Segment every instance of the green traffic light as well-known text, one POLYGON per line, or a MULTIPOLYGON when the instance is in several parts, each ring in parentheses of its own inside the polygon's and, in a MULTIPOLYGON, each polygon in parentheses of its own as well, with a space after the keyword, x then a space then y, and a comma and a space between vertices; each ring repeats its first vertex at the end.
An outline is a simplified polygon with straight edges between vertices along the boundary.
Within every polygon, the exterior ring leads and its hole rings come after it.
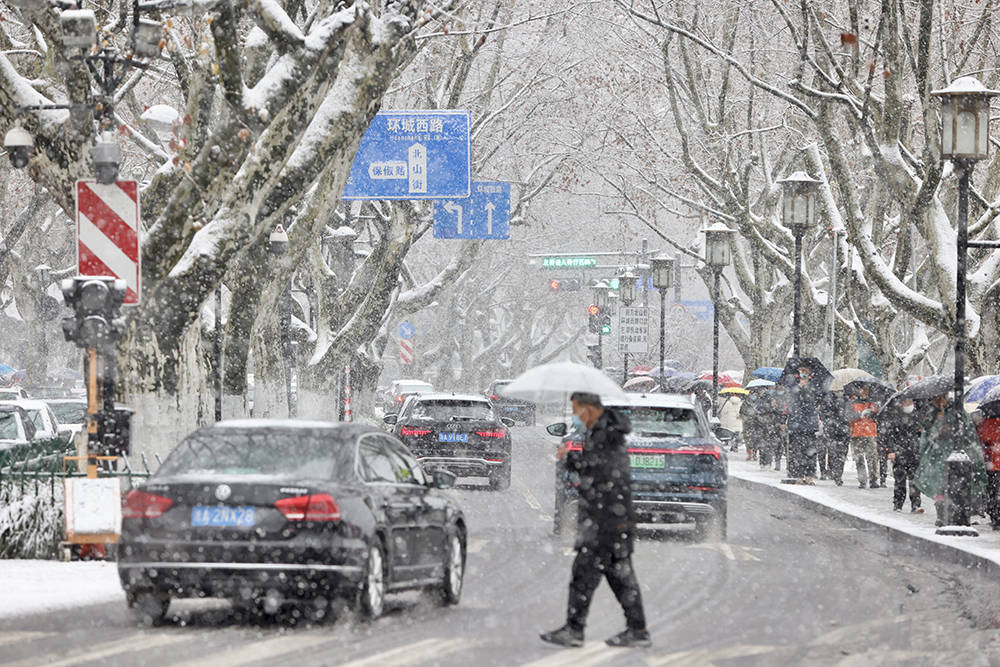
POLYGON ((612 290, 620 290, 620 278, 613 278, 608 281, 609 288, 612 290))
POLYGON ((611 333, 611 326, 609 325, 602 325, 601 328, 601 332, 603 335, 607 335, 611 333))

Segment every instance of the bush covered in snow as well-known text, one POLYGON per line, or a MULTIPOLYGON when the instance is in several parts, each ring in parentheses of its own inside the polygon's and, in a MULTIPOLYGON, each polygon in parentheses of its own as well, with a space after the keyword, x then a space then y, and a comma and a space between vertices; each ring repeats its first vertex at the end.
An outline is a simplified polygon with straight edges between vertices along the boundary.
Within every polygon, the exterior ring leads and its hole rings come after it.
POLYGON ((15 480, 5 479, 0 484, 0 558, 40 559, 57 557, 59 544, 63 535, 63 493, 61 483, 50 487, 48 483, 36 485, 31 481, 22 485, 15 480))

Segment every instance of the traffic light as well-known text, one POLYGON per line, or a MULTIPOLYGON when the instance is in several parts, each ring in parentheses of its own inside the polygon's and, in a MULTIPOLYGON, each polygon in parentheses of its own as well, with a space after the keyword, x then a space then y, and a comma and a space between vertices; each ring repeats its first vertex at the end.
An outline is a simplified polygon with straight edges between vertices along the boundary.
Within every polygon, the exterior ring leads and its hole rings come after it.
POLYGON ((600 329, 600 308, 596 305, 590 305, 588 308, 588 331, 591 333, 597 333, 600 329))
POLYGON ((598 343, 587 345, 587 354, 588 360, 592 363, 595 368, 603 368, 601 345, 598 343))
POLYGON ((599 316, 599 330, 602 335, 610 335, 612 330, 611 327, 611 323, 612 319, 610 313, 605 309, 601 309, 601 312, 599 316))
POLYGON ((564 291, 580 291, 582 288, 582 283, 581 279, 577 278, 571 278, 567 279, 563 279, 561 282, 561 289, 564 291))
POLYGON ((62 325, 65 339, 83 348, 112 348, 121 338, 124 332, 124 321, 120 316, 120 311, 127 289, 125 281, 102 277, 79 277, 63 280, 61 286, 66 305, 74 309, 74 316, 63 319, 62 325))
POLYGON ((562 281, 553 279, 548 282, 548 288, 552 291, 558 291, 562 285, 562 281))

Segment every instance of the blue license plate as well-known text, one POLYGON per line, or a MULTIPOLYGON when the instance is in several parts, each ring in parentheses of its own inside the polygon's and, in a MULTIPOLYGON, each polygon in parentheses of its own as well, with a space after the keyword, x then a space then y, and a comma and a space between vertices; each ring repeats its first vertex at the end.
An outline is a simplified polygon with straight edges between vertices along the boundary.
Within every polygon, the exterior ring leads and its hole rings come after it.
POLYGON ((192 527, 252 527, 255 522, 255 506, 202 506, 193 507, 191 523, 192 527))
POLYGON ((468 442, 470 436, 466 433, 439 433, 439 442, 468 442))
POLYGON ((503 410, 506 412, 515 412, 519 410, 519 406, 504 406, 503 410))

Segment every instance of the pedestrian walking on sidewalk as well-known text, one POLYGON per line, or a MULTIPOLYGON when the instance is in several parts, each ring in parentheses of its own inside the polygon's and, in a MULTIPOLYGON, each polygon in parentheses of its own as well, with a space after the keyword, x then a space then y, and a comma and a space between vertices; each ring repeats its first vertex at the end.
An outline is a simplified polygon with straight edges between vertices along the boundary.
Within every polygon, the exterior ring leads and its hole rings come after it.
POLYGON ((984 460, 986 476, 986 508, 994 531, 1000 530, 1000 403, 982 404, 973 417, 979 419, 976 425, 978 440, 984 451, 984 460))
POLYGON ((799 483, 812 484, 816 469, 817 435, 819 428, 819 419, 817 409, 817 391, 812 384, 813 372, 809 366, 800 366, 796 383, 787 389, 786 397, 788 442, 788 474, 799 483))
POLYGON ((849 452, 850 438, 850 425, 843 415, 844 397, 839 391, 827 391, 820 394, 818 405, 819 415, 823 425, 823 438, 826 443, 826 449, 828 458, 827 477, 835 482, 837 486, 842 486, 845 463, 849 452))
MULTIPOLYGON (((759 460, 763 461, 761 449, 762 437, 762 424, 756 406, 759 395, 752 392, 741 401, 740 410, 740 420, 743 426, 743 440, 746 447, 749 460, 759 460)), ((765 464, 761 462, 761 468, 765 464)))
MULTIPOLYGON (((744 425, 741 416, 742 397, 733 393, 721 394, 721 398, 718 408, 718 414, 721 428, 726 429, 733 433, 732 451, 738 451, 739 444, 743 439, 744 425)), ((752 451, 748 446, 747 451, 747 460, 752 460, 752 451)))
POLYGON ((776 395, 775 387, 769 387, 756 391, 755 409, 759 431, 759 458, 761 467, 766 467, 773 464, 775 470, 780 470, 785 435, 782 429, 784 418, 782 408, 776 395))
POLYGON ((859 488, 879 488, 877 451, 877 425, 874 418, 879 407, 869 399, 869 390, 867 386, 861 386, 856 396, 848 396, 845 403, 844 416, 850 423, 850 437, 857 471, 859 488))
POLYGON ((564 646, 582 646, 586 621, 593 595, 602 578, 606 578, 625 614, 627 629, 606 641, 608 645, 616 647, 645 647, 651 645, 645 619, 640 589, 632 564, 636 517, 632 502, 630 464, 624 437, 631 429, 629 419, 618 411, 604 408, 598 394, 574 393, 571 398, 575 423, 585 428, 585 443, 581 455, 574 464, 580 479, 576 555, 572 568, 566 623, 562 628, 540 635, 543 641, 564 646))
POLYGON ((924 423, 920 449, 920 459, 914 479, 917 488, 924 494, 934 499, 937 514, 936 525, 941 526, 949 518, 945 502, 947 481, 947 458, 957 447, 968 455, 973 465, 972 493, 973 503, 985 490, 985 467, 981 448, 976 440, 974 428, 964 411, 958 417, 965 421, 965 442, 958 442, 959 435, 956 431, 956 421, 948 394, 936 396, 931 400, 933 408, 932 414, 924 423))
POLYGON ((893 507, 895 511, 902 511, 907 495, 910 500, 910 511, 914 513, 922 513, 920 492, 913 482, 920 459, 920 439, 922 427, 916 405, 913 399, 906 398, 880 414, 878 421, 878 434, 879 446, 888 449, 887 457, 893 468, 894 487, 893 492, 893 507))

